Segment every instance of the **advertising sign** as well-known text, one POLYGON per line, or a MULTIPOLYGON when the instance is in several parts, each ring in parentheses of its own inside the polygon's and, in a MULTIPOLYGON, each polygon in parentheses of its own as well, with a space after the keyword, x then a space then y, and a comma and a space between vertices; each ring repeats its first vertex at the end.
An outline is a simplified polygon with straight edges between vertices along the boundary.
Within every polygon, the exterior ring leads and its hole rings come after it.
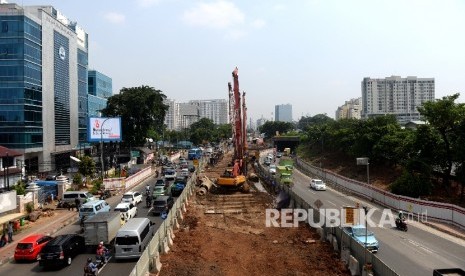
POLYGON ((121 117, 110 118, 102 117, 90 117, 88 125, 88 142, 100 142, 101 140, 104 142, 114 141, 114 142, 118 141, 122 141, 121 117))

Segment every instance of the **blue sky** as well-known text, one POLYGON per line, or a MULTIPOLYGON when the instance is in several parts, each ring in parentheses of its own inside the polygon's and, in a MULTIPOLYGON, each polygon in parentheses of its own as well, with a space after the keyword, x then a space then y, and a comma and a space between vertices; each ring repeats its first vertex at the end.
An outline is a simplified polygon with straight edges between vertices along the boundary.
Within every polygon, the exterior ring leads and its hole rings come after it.
POLYGON ((171 0, 86 0, 72 1, 26 0, 16 2, 23 5, 52 5, 71 20, 76 21, 89 35, 89 68, 98 70, 112 78, 115 94, 123 87, 147 85, 160 89, 169 98, 181 102, 193 99, 209 99, 228 98, 227 83, 232 81, 231 73, 235 67, 239 68, 240 91, 245 91, 249 117, 255 120, 261 117, 271 118, 276 104, 292 104, 294 121, 303 116, 312 116, 323 112, 333 118, 335 110, 347 100, 361 96, 361 82, 364 77, 383 78, 392 75, 426 77, 434 77, 436 81, 436 98, 461 92, 460 102, 465 102, 465 1, 441 0, 338 1, 334 0, 284 1, 267 0, 221 1, 171 0))

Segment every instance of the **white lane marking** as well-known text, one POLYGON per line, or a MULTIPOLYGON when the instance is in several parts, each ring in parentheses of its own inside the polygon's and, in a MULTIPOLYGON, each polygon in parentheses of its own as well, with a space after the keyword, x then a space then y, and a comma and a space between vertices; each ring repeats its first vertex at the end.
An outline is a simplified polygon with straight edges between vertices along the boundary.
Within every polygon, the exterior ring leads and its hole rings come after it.
POLYGON ((433 250, 428 248, 429 247, 424 246, 417 242, 413 240, 409 239, 407 239, 408 242, 413 245, 431 254, 432 252, 433 254, 433 250))
POLYGON ((327 201, 327 202, 335 206, 338 206, 336 204, 328 200, 327 201))

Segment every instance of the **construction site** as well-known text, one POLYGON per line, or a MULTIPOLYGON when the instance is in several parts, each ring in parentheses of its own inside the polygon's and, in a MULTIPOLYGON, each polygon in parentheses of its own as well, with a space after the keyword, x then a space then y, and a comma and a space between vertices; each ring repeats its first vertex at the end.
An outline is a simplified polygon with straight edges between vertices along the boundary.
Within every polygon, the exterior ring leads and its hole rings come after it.
POLYGON ((284 228, 266 227, 266 209, 276 208, 276 192, 265 189, 252 166, 259 157, 259 146, 253 148, 247 144, 245 128, 246 116, 245 93, 240 98, 237 69, 233 71, 234 85, 229 84, 231 125, 233 126, 233 141, 231 147, 226 147, 222 155, 214 164, 208 163, 200 168, 197 191, 190 199, 184 219, 175 234, 174 243, 169 253, 161 256, 162 269, 159 275, 350 275, 350 273, 330 244, 322 240, 315 230, 303 223, 298 227, 284 228))

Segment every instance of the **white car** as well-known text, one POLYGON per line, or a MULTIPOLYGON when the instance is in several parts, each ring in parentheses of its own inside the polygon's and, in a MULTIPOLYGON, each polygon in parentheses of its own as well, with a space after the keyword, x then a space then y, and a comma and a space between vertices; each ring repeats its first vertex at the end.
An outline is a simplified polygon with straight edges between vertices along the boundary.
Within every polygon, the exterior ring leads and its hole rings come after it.
POLYGON ((128 192, 124 194, 123 195, 121 202, 126 202, 131 203, 135 205, 142 202, 142 194, 138 192, 128 192))
POLYGON ((169 169, 165 171, 164 175, 164 179, 168 181, 170 180, 174 180, 176 176, 176 170, 172 169, 169 169))
POLYGON ((275 164, 271 164, 269 167, 269 173, 273 175, 276 174, 276 166, 275 164))
POLYGON ((322 180, 318 179, 312 179, 310 184, 310 188, 314 189, 315 190, 322 190, 322 191, 326 190, 326 186, 324 182, 322 180))
POLYGON ((137 214, 137 208, 134 204, 126 202, 122 202, 117 205, 114 210, 116 212, 120 212, 121 214, 121 218, 125 221, 127 222, 130 218, 134 218, 137 214))

